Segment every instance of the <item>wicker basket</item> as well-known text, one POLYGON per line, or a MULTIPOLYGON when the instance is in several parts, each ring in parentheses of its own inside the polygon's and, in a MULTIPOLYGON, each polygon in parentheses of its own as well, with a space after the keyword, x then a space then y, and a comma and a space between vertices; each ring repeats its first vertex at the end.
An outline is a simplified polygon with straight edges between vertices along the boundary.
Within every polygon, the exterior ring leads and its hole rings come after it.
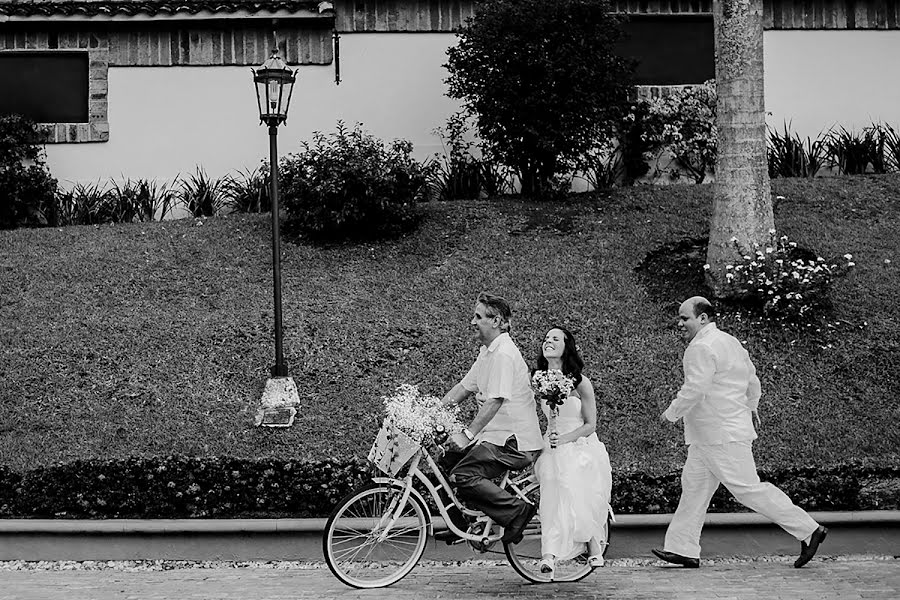
POLYGON ((406 434, 387 422, 385 422, 379 432, 367 457, 381 471, 391 476, 395 476, 402 468, 415 454, 421 446, 406 434))

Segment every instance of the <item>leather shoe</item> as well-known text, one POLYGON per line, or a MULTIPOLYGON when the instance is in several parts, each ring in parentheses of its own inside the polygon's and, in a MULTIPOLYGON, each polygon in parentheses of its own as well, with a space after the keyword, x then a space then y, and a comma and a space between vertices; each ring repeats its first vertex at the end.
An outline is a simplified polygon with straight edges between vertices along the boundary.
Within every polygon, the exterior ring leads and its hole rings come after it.
POLYGON ((823 526, 819 526, 812 534, 809 545, 801 541, 801 552, 794 564, 794 568, 801 568, 811 560, 816 553, 819 546, 825 538, 828 532, 827 528, 823 526))
POLYGON ((664 550, 652 549, 653 554, 662 560, 674 564, 682 565, 687 568, 699 568, 700 564, 699 558, 693 558, 684 556, 671 552, 666 551, 664 550))
POLYGON ((503 544, 518 544, 523 538, 524 531, 537 512, 538 508, 535 504, 526 503, 525 511, 512 520, 508 525, 504 527, 504 533, 502 539, 503 544))

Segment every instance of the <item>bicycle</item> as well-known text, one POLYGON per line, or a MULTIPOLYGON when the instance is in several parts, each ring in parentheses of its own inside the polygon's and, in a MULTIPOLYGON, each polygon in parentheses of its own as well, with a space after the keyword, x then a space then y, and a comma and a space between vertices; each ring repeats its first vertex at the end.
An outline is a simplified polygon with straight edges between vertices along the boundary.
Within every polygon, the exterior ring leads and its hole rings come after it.
MULTIPOLYGON (((346 496, 331 513, 323 534, 323 552, 329 569, 342 583, 357 588, 380 588, 396 583, 411 572, 423 555, 428 537, 434 533, 431 513, 423 495, 413 486, 418 480, 428 491, 449 529, 479 553, 500 552, 493 549, 502 538, 503 528, 482 512, 466 508, 461 504, 426 446, 407 438, 398 457, 393 454, 386 460, 384 451, 392 435, 384 425, 368 457, 388 476, 378 477, 346 496), (465 532, 456 526, 447 514, 450 506, 456 506, 471 522, 465 532), (437 481, 436 486, 420 467, 423 460, 437 481), (444 490, 449 503, 442 502, 439 490, 444 490), (409 464, 404 477, 398 477, 405 464, 409 464)), ((538 564, 541 558, 541 534, 539 513, 527 526, 521 541, 516 544, 503 544, 503 551, 511 567, 527 581, 539 583, 581 580, 592 572, 586 553, 569 560, 557 560, 552 580, 548 574, 541 573, 538 564)), ((500 486, 528 502, 539 506, 540 487, 530 468, 525 472, 514 475, 508 472, 501 479, 500 486)), ((603 555, 608 548, 610 522, 608 517, 603 555)))

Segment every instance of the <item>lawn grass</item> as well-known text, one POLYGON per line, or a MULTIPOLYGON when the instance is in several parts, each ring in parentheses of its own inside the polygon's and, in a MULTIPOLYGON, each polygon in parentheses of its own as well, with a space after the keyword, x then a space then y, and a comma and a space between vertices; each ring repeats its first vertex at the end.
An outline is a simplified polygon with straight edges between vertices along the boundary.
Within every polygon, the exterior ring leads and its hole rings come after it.
MULTIPOLYGON (((635 270, 648 253, 666 244, 707 235, 712 187, 679 185, 626 188, 558 204, 538 204, 509 199, 427 204, 423 223, 416 232, 396 241, 324 247, 283 243, 284 344, 289 370, 299 387, 302 405, 294 427, 284 430, 253 428, 252 417, 274 357, 270 225, 267 215, 236 215, 211 220, 0 231, 0 464, 18 470, 82 459, 182 455, 314 459, 365 455, 380 423, 381 397, 402 382, 415 383, 440 396, 464 374, 478 350, 468 324, 476 293, 492 289, 514 302, 513 335, 530 361, 550 324, 563 322, 576 334, 602 405, 598 433, 608 446, 614 469, 665 473, 681 465, 684 454, 680 427, 658 423, 658 416, 680 386, 682 344, 673 327, 677 304, 690 289, 691 275, 649 284, 646 273, 635 270)), ((835 284, 829 326, 800 330, 727 318, 719 325, 745 340, 763 380, 762 427, 756 451, 760 468, 832 464, 851 459, 877 463, 900 461, 898 370, 900 366, 900 235, 900 176, 772 181, 774 192, 785 197, 775 212, 778 230, 827 257, 852 252, 857 270, 835 284)))

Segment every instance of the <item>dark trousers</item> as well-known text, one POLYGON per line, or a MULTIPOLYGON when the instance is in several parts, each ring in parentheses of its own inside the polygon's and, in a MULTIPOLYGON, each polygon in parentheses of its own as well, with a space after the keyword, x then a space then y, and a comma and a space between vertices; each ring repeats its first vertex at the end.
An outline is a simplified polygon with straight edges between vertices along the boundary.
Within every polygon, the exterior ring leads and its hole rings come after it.
POLYGON ((492 481, 508 470, 520 470, 526 467, 536 459, 539 451, 519 451, 515 437, 511 436, 503 447, 485 441, 472 446, 461 452, 447 452, 442 461, 442 466, 450 470, 449 479, 451 485, 455 487, 458 498, 472 508, 480 510, 505 527, 525 509, 527 503, 502 489, 492 481))

